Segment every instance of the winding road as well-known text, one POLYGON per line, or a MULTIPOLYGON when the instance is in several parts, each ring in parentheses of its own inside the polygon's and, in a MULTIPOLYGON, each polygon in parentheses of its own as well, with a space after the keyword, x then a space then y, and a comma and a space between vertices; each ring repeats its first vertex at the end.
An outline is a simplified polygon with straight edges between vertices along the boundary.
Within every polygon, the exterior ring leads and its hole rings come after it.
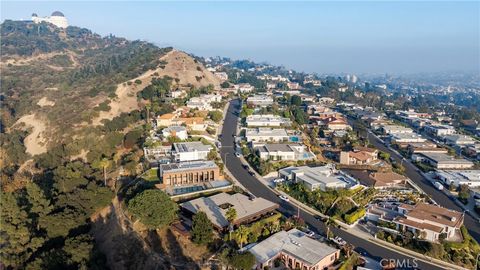
MULTIPOLYGON (((231 101, 223 123, 222 135, 220 141, 222 146, 220 150, 221 158, 232 175, 251 193, 255 196, 264 198, 280 205, 279 211, 287 217, 297 215, 297 210, 302 219, 308 224, 310 228, 320 234, 325 235, 325 227, 323 223, 315 218, 313 215, 300 209, 289 202, 279 199, 276 193, 262 183, 255 177, 249 174, 238 157, 235 156, 234 143, 234 136, 236 133, 240 103, 241 102, 237 99, 231 101)), ((397 269, 430 269, 435 270, 444 268, 434 264, 425 262, 406 256, 399 252, 384 247, 376 243, 362 238, 340 228, 332 228, 333 233, 341 237, 346 241, 354 245, 359 252, 377 260, 386 259, 409 262, 405 268, 397 267, 397 269)))

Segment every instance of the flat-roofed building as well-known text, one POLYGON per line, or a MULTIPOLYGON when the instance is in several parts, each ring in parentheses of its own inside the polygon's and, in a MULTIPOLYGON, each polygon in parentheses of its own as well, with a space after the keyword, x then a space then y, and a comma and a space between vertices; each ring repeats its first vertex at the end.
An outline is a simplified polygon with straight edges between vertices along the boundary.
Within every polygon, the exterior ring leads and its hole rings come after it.
POLYGON ((169 137, 176 137, 179 139, 184 140, 188 139, 188 134, 186 128, 182 126, 171 126, 167 127, 162 130, 162 134, 163 138, 167 139, 169 137))
POLYGON ((263 115, 251 115, 246 117, 246 123, 248 127, 273 127, 288 126, 292 125, 290 119, 282 117, 277 115, 269 114, 265 114, 263 115))
POLYGON ((428 140, 427 139, 416 133, 397 133, 390 136, 391 138, 391 142, 397 144, 414 143, 418 143, 425 142, 428 140))
POLYGON ((381 127, 383 128, 382 129, 385 134, 400 134, 413 133, 413 130, 410 128, 398 125, 385 125, 381 127))
POLYGON ((432 125, 428 125, 424 126, 424 130, 429 134, 436 136, 441 136, 450 135, 456 133, 455 127, 447 125, 434 124, 432 125))
POLYGON ((447 185, 452 185, 456 187, 462 185, 466 185, 471 188, 475 188, 480 187, 480 170, 437 170, 436 173, 437 177, 441 180, 447 185))
POLYGON ((453 146, 461 146, 474 145, 477 141, 471 137, 466 135, 458 134, 452 134, 454 135, 449 135, 443 136, 443 140, 444 140, 446 144, 453 146))
POLYGON ((279 144, 264 144, 266 145, 256 147, 255 149, 258 153, 261 160, 273 160, 275 161, 280 160, 312 160, 316 158, 314 154, 307 149, 305 145, 297 144, 293 143, 287 144, 281 143, 279 144))
POLYGON ((286 141, 290 138, 289 137, 285 129, 262 128, 248 128, 250 129, 246 129, 245 137, 246 137, 247 142, 279 142, 286 141))
POLYGON ((232 223, 236 226, 257 220, 274 211, 278 208, 278 204, 269 201, 261 197, 249 198, 248 196, 238 193, 231 195, 223 192, 209 197, 202 197, 179 204, 181 208, 194 215, 200 211, 205 212, 207 216, 214 226, 219 230, 226 229, 229 225, 226 214, 229 208, 235 208, 237 216, 232 223))
POLYGON ((173 143, 173 151, 174 159, 181 162, 184 161, 203 160, 207 159, 208 154, 213 148, 213 146, 204 144, 198 140, 194 142, 189 142, 173 143))
POLYGON ((278 232, 248 249, 255 257, 257 262, 256 269, 260 270, 268 268, 273 268, 275 260, 280 259, 287 268, 292 269, 306 269, 310 270, 317 269, 325 269, 333 265, 340 255, 340 250, 332 247, 326 244, 308 237, 305 233, 297 229, 290 229, 292 230, 278 232))
POLYGON ((474 163, 465 159, 460 158, 456 158, 443 153, 421 153, 412 155, 412 160, 424 162, 437 169, 466 169, 474 167, 474 163))
POLYGON ((273 104, 273 99, 271 96, 263 95, 255 95, 248 97, 246 101, 248 103, 246 104, 251 104, 251 105, 263 107, 270 106, 273 104))
POLYGON ((348 175, 340 171, 338 171, 330 164, 325 166, 313 167, 304 166, 298 167, 290 167, 284 168, 278 171, 278 176, 285 180, 303 184, 308 190, 313 191, 319 189, 323 191, 326 191, 330 189, 335 189, 352 188, 358 184, 356 180, 348 175))
POLYGON ((404 215, 397 217, 392 221, 397 224, 397 229, 401 231, 410 231, 420 238, 433 242, 439 241, 441 234, 444 234, 446 240, 456 239, 460 228, 463 224, 464 218, 464 214, 453 210, 425 203, 420 203, 414 206, 403 204, 398 206, 399 212, 404 215))
POLYGON ((159 166, 160 176, 163 184, 167 186, 177 186, 197 184, 217 180, 220 178, 220 171, 218 166, 212 161, 191 161, 189 162, 182 162, 167 164, 163 164, 159 166))

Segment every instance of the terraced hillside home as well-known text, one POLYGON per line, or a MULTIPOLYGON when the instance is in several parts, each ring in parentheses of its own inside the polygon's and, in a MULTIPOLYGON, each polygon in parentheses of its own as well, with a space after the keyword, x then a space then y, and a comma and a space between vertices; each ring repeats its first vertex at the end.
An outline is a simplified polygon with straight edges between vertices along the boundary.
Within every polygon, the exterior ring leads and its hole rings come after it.
POLYGON ((340 250, 332 247, 326 244, 308 237, 305 233, 297 229, 292 229, 288 231, 280 231, 247 249, 256 257, 256 269, 260 270, 265 269, 269 269, 274 267, 274 261, 278 259, 282 261, 284 265, 290 269, 320 270, 325 269, 333 265, 340 255, 340 250))
POLYGON ((230 224, 227 219, 226 214, 229 208, 235 208, 237 215, 232 225, 237 226, 250 223, 263 217, 269 215, 279 207, 277 204, 260 197, 250 198, 248 196, 238 193, 231 195, 223 192, 218 194, 207 197, 202 197, 179 204, 186 215, 193 215, 201 211, 205 213, 216 229, 222 231, 228 228, 230 224))
POLYGON ((162 135, 165 140, 169 138, 170 137, 175 137, 181 140, 185 140, 188 139, 188 134, 186 128, 183 126, 171 126, 164 128, 162 131, 162 135))
POLYGON ((212 161, 192 161, 188 162, 180 162, 167 164, 163 164, 159 166, 159 173, 161 181, 164 186, 183 186, 199 184, 206 182, 214 181, 220 179, 220 171, 218 166, 212 161))

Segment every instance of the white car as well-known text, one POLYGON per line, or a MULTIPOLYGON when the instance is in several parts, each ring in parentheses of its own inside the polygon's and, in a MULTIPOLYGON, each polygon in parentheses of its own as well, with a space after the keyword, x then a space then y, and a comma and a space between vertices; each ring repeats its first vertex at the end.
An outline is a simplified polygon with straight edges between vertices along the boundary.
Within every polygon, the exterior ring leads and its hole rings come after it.
POLYGON ((306 232, 306 235, 310 237, 314 237, 315 235, 315 233, 313 231, 309 230, 306 232))
POLYGON ((284 182, 284 179, 280 178, 277 178, 272 181, 275 183, 279 183, 284 182))
POLYGON ((288 197, 284 195, 280 195, 279 197, 280 199, 288 202, 289 200, 289 198, 288 197))
POLYGON ((236 152, 235 155, 237 157, 241 157, 241 154, 238 152, 236 152))

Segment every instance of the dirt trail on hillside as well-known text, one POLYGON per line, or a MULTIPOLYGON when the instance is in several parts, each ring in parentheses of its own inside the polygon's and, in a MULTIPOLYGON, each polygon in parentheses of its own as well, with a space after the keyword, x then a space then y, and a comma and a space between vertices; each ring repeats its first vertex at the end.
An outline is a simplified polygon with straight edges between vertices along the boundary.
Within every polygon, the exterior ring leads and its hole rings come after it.
POLYGON ((117 97, 108 105, 112 108, 108 111, 102 111, 97 118, 92 120, 93 125, 102 125, 102 120, 106 119, 110 120, 124 112, 130 112, 134 110, 140 109, 137 98, 137 93, 142 90, 151 83, 152 78, 157 74, 159 78, 166 76, 178 79, 178 85, 185 85, 190 84, 198 87, 212 84, 219 88, 220 80, 211 73, 205 69, 201 63, 196 63, 192 57, 181 51, 172 50, 159 59, 168 63, 162 68, 158 68, 154 70, 150 70, 139 76, 130 80, 131 86, 125 82, 117 85, 116 93, 117 97), (141 80, 141 84, 136 84, 134 80, 141 80))
POLYGON ((24 144, 26 148, 26 152, 33 156, 47 152, 46 140, 43 134, 47 127, 46 123, 42 120, 36 117, 35 114, 30 114, 24 116, 17 120, 14 126, 24 123, 26 127, 32 129, 31 133, 24 139, 24 144))

